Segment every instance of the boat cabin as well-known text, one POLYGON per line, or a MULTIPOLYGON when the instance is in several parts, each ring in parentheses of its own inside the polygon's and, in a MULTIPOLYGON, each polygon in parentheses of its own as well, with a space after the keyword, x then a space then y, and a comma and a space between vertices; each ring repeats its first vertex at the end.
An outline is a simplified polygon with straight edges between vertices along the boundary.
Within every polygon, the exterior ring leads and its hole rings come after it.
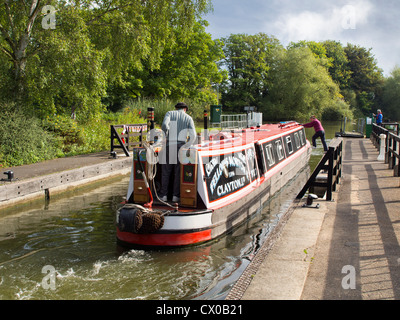
MULTIPOLYGON (((183 146, 179 152, 180 166, 180 185, 181 191, 179 207, 187 210, 214 209, 222 207, 248 194, 274 174, 301 150, 307 143, 304 128, 296 122, 289 122, 277 124, 269 124, 251 128, 220 133, 210 136, 208 140, 200 144, 183 146)), ((164 146, 159 143, 146 149, 138 148, 134 150, 133 168, 127 195, 127 202, 143 205, 148 205, 154 198, 153 206, 165 206, 158 198, 157 193, 161 184, 161 166, 159 162, 164 146)), ((173 198, 170 194, 169 199, 173 198)))

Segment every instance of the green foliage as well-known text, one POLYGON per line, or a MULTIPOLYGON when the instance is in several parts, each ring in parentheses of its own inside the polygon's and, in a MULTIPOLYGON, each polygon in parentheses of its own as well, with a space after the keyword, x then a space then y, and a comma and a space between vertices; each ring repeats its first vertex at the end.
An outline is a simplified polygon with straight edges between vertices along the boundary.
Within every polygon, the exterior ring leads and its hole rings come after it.
POLYGON ((124 85, 124 76, 129 68, 142 69, 145 62, 151 70, 161 65, 161 56, 167 43, 175 43, 178 34, 180 39, 188 39, 194 25, 200 14, 208 12, 210 5, 209 0, 183 0, 171 1, 167 0, 131 1, 122 0, 108 1, 87 0, 83 1, 49 0, 29 0, 27 1, 5 1, 0 7, 0 68, 6 85, 1 88, 6 91, 3 95, 19 102, 20 107, 25 107, 43 118, 53 113, 69 115, 75 111, 83 120, 98 116, 103 110, 102 99, 105 95, 107 85, 114 83, 124 85), (56 29, 44 29, 41 23, 46 17, 40 14, 44 5, 52 5, 56 10, 56 29))
POLYGON ((348 61, 348 68, 351 74, 347 88, 355 92, 357 96, 357 108, 364 116, 369 114, 379 107, 379 97, 381 94, 381 90, 384 80, 381 69, 377 66, 377 62, 371 52, 372 49, 368 49, 355 45, 349 44, 344 48, 348 61))
POLYGON ((264 119, 272 121, 305 117, 312 113, 321 116, 326 108, 325 117, 331 116, 337 118, 340 114, 353 115, 363 117, 378 107, 382 97, 382 70, 377 67, 377 63, 370 50, 349 44, 344 48, 339 41, 326 41, 321 43, 313 41, 300 41, 296 43, 292 43, 284 50, 279 41, 272 38, 268 42, 268 37, 262 34, 251 36, 238 34, 222 40, 226 43, 224 49, 226 57, 223 65, 228 71, 229 77, 221 87, 224 110, 232 111, 247 105, 255 105, 260 110, 265 112, 264 119), (337 112, 332 111, 335 105, 340 107, 337 112))
POLYGON ((342 91, 349 87, 349 81, 351 77, 351 72, 348 65, 349 62, 345 51, 343 47, 340 42, 332 41, 326 41, 321 44, 325 47, 326 52, 326 56, 331 60, 331 63, 328 70, 332 78, 339 86, 342 91))
POLYGON ((310 50, 321 65, 329 69, 333 66, 333 62, 332 64, 333 59, 327 56, 327 48, 321 43, 320 43, 313 41, 300 41, 296 43, 290 43, 287 49, 300 48, 306 48, 310 49, 310 50))
POLYGON ((222 100, 229 110, 238 110, 239 107, 248 106, 262 107, 263 99, 268 93, 269 88, 272 84, 269 75, 270 70, 274 63, 276 51, 282 48, 278 40, 263 33, 254 35, 240 34, 232 34, 230 37, 221 39, 224 44, 225 59, 223 61, 223 67, 227 69, 229 78, 221 87, 222 96, 222 100))
POLYGON ((110 125, 144 123, 148 122, 136 112, 134 112, 129 108, 125 108, 122 112, 114 113, 105 113, 99 117, 91 119, 83 123, 73 120, 70 117, 61 115, 48 117, 42 121, 34 117, 27 117, 20 109, 15 107, 15 105, 4 104, 0 106, 2 110, 0 114, 0 167, 16 166, 38 162, 55 158, 108 150, 110 145, 110 125))
POLYGON ((343 119, 345 116, 349 119, 353 119, 354 117, 353 113, 349 107, 349 105, 343 100, 338 99, 332 104, 328 106, 323 110, 322 115, 322 120, 327 121, 337 121, 343 119))
POLYGON ((42 125, 44 129, 54 134, 54 136, 61 138, 62 148, 62 152, 66 153, 70 152, 74 145, 81 146, 84 144, 84 140, 81 128, 79 128, 76 122, 69 117, 61 116, 60 115, 48 117, 44 120, 42 125))
POLYGON ((213 41, 210 34, 205 32, 206 21, 200 21, 195 24, 191 32, 184 35, 177 30, 174 31, 175 36, 166 42, 163 50, 161 54, 161 62, 157 67, 153 67, 148 60, 142 62, 142 68, 131 66, 123 80, 123 84, 114 84, 111 88, 110 92, 114 99, 113 100, 121 106, 124 100, 130 100, 139 97, 149 97, 157 99, 168 98, 174 100, 181 100, 185 98, 195 101, 206 103, 217 103, 217 93, 214 88, 215 84, 220 83, 224 77, 225 72, 218 69, 217 62, 222 59, 223 55, 221 44, 217 41, 213 41))
POLYGON ((0 166, 6 167, 11 166, 16 166, 29 163, 33 163, 46 160, 53 158, 57 155, 57 147, 58 142, 56 138, 41 127, 39 120, 31 117, 27 117, 19 108, 12 104, 0 104, 2 112, 0 114, 0 166))
MULTIPOLYGON (((190 99, 176 100, 166 99, 168 98, 160 99, 150 99, 152 98, 143 99, 139 98, 139 99, 132 100, 125 103, 125 113, 129 113, 133 115, 142 116, 147 116, 147 111, 149 107, 154 108, 155 114, 155 121, 156 125, 161 126, 165 115, 169 110, 174 110, 175 105, 179 102, 183 102, 187 104, 189 108, 188 114, 192 117, 194 121, 202 121, 204 112, 205 109, 209 110, 209 106, 201 102, 198 102, 190 99)), ((144 123, 148 122, 146 120, 144 123)))
POLYGON ((389 77, 385 81, 383 91, 383 104, 382 109, 384 113, 385 118, 394 121, 400 121, 400 67, 396 66, 389 77))
POLYGON ((268 117, 274 120, 285 119, 299 119, 301 120, 308 119, 311 114, 321 116, 325 108, 335 104, 340 97, 338 86, 333 82, 326 68, 320 64, 319 60, 315 57, 309 48, 305 47, 293 47, 285 51, 282 51, 271 73, 273 86, 271 88, 266 111, 268 117))

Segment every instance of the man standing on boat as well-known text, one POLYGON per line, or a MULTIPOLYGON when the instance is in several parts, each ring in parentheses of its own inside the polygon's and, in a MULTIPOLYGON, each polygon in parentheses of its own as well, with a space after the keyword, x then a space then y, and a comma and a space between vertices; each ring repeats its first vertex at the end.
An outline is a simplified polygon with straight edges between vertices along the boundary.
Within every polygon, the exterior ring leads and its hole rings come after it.
POLYGON ((162 175, 161 188, 159 194, 162 201, 167 201, 168 197, 169 183, 171 179, 172 172, 174 171, 173 182, 173 195, 172 202, 179 202, 180 198, 180 165, 178 153, 181 147, 187 143, 189 135, 189 141, 193 141, 196 136, 195 126, 192 117, 187 114, 188 106, 184 103, 178 103, 175 107, 176 110, 167 112, 162 123, 162 130, 164 133, 167 140, 166 145, 166 149, 164 154, 164 158, 162 162, 162 175))
POLYGON ((315 149, 317 145, 316 143, 316 139, 319 138, 320 138, 325 152, 329 151, 328 150, 328 147, 325 140, 325 131, 320 121, 314 115, 310 117, 310 122, 302 125, 306 128, 310 128, 313 127, 315 131, 315 133, 313 137, 312 138, 313 146, 315 149))

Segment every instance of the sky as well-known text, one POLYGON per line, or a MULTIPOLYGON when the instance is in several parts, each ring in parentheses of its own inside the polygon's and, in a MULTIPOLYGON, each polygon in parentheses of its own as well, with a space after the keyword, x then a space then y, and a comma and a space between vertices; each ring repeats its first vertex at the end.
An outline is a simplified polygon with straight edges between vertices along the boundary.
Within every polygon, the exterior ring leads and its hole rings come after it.
POLYGON ((243 33, 250 34, 265 33, 278 39, 285 46, 292 42, 303 40, 317 41, 334 40, 341 42, 344 47, 349 43, 362 46, 368 49, 372 48, 372 52, 385 76, 389 76, 396 65, 400 66, 400 0, 337 0, 333 2, 324 0, 212 0, 214 10, 203 18, 210 24, 207 30, 215 38, 227 37, 231 34, 243 33))

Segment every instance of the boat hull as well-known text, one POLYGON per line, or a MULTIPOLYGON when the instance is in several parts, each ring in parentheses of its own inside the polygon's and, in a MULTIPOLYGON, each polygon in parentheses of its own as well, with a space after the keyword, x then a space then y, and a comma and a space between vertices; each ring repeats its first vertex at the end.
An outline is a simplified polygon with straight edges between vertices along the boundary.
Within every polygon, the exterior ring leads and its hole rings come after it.
POLYGON ((121 232, 117 227, 117 237, 120 244, 124 246, 156 247, 179 247, 197 244, 205 242, 212 240, 211 229, 207 229, 202 231, 193 232, 189 232, 185 230, 178 231, 174 231, 170 233, 165 233, 161 232, 153 234, 135 234, 127 232, 121 232))

